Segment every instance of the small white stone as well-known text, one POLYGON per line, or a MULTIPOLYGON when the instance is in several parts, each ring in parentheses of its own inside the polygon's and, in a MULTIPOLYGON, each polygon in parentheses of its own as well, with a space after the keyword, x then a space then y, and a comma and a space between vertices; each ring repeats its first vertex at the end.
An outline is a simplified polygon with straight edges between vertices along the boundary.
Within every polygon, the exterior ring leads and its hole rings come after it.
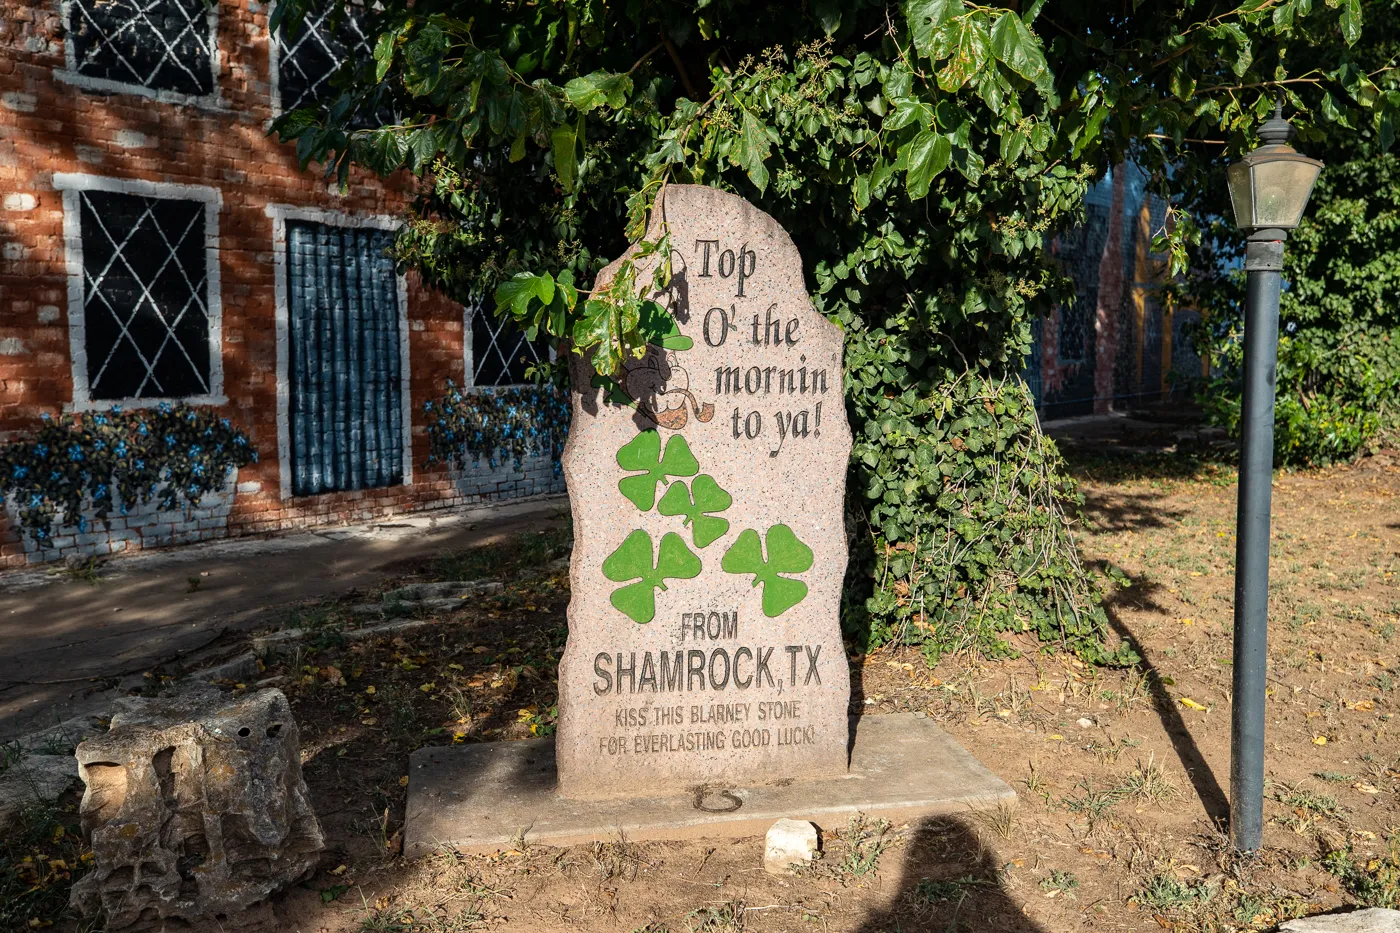
POLYGON ((0 96, 0 105, 11 111, 28 113, 37 110, 37 99, 35 95, 21 92, 7 92, 0 96))
POLYGON ((795 869, 812 863, 818 849, 818 834, 815 826, 811 822, 793 820, 784 818, 777 821, 768 831, 765 838, 764 869, 771 874, 789 874, 795 869))
POLYGON ((114 139, 116 145, 123 148, 142 148, 153 146, 154 142, 145 134, 135 130, 123 129, 117 132, 114 139))
POLYGON ((1400 911, 1381 908, 1371 908, 1352 912, 1316 915, 1311 917, 1289 921, 1280 927, 1280 933, 1400 933, 1400 911))
POLYGON ((1094 727, 1096 724, 1092 718, 1087 717, 1083 717, 1077 720, 1077 725, 1082 729, 1088 729, 1094 727))

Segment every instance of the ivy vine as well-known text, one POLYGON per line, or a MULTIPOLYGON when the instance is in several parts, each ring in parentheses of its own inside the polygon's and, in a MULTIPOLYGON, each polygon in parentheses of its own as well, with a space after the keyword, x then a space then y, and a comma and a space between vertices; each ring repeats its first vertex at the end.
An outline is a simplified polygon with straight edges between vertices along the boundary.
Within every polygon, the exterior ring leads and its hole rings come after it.
POLYGON ((210 408, 163 403, 156 408, 125 410, 118 405, 105 412, 67 413, 55 418, 45 413, 38 431, 0 447, 0 495, 8 499, 17 513, 22 532, 41 547, 49 543, 58 527, 71 527, 85 534, 92 519, 108 527, 112 511, 125 516, 131 508, 157 498, 162 511, 195 506, 203 497, 224 487, 230 472, 259 460, 245 433, 210 408))

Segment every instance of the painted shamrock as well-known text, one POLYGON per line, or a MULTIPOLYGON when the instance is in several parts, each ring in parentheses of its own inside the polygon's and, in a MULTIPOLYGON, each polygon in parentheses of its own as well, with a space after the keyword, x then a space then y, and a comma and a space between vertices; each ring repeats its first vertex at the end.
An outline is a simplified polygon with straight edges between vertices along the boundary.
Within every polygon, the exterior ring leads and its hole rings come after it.
POLYGON ((757 533, 754 529, 744 529, 722 558, 721 566, 724 571, 735 574, 755 573, 753 587, 763 583, 762 609, 765 616, 774 618, 801 602, 809 591, 806 583, 779 575, 803 573, 812 567, 814 556, 812 550, 798 539, 790 527, 779 523, 768 530, 766 538, 767 561, 757 533))
POLYGON ((710 516, 704 513, 722 512, 732 504, 732 497, 708 473, 696 476, 688 489, 684 482, 675 482, 670 485, 658 504, 658 512, 665 516, 684 516, 683 524, 691 526, 693 542, 696 547, 703 548, 725 534, 730 524, 727 519, 710 516))
POLYGON ((690 579, 700 575, 702 562, 686 545, 680 536, 670 531, 662 536, 654 567, 652 561, 652 542, 647 532, 636 528, 602 564, 604 576, 613 582, 638 581, 614 590, 610 599, 613 606, 639 624, 647 624, 656 614, 655 589, 666 590, 665 579, 690 579))
POLYGON ((662 454, 660 435, 655 429, 641 432, 617 452, 617 463, 625 471, 644 471, 640 474, 624 477, 618 483, 622 494, 642 511, 649 511, 655 503, 657 487, 667 476, 684 477, 694 476, 699 470, 699 465, 682 435, 673 435, 668 441, 662 454))

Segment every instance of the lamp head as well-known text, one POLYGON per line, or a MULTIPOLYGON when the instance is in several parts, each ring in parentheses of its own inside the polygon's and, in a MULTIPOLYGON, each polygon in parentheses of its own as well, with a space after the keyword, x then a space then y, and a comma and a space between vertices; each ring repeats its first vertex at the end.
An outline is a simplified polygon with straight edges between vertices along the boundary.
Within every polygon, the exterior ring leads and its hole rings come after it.
POLYGON ((1259 134, 1263 144, 1229 167, 1227 171, 1228 186, 1237 225, 1247 231, 1269 228, 1286 231, 1297 227, 1324 163, 1297 153, 1288 143, 1295 130, 1282 116, 1282 103, 1278 102, 1273 117, 1260 127, 1259 134))

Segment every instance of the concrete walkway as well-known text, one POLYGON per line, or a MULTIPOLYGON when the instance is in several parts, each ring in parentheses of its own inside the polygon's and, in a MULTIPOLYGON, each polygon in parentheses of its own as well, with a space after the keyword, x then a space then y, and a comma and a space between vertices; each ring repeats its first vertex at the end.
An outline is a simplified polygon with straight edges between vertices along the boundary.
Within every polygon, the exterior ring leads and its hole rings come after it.
POLYGON ((567 497, 555 496, 521 502, 403 516, 368 525, 335 527, 270 539, 240 539, 145 553, 107 563, 95 584, 50 568, 0 574, 0 740, 104 707, 115 691, 115 681, 200 649, 225 633, 271 624, 290 605, 378 585, 406 560, 487 543, 509 533, 560 525, 567 520, 567 497))

